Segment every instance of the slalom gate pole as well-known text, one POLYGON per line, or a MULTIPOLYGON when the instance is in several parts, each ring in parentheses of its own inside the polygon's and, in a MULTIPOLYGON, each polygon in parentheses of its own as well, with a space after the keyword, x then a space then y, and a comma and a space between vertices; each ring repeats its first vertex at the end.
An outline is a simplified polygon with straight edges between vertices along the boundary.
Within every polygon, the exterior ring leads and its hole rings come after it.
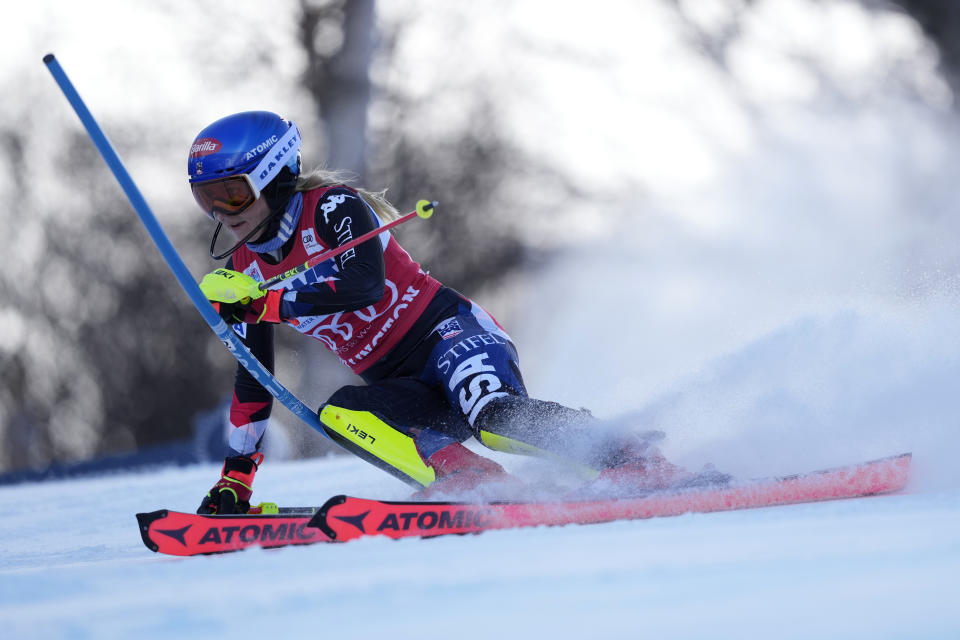
POLYGON ((434 210, 438 203, 420 199, 417 204, 416 209, 376 229, 370 231, 344 244, 326 251, 310 259, 306 262, 283 273, 273 277, 259 284, 259 289, 264 290, 294 277, 374 237, 415 217, 426 219, 432 216, 434 210))
POLYGON ((202 292, 165 233, 114 149, 52 53, 42 58, 50 72, 85 127, 89 136, 108 165, 178 281, 206 322, 231 353, 264 388, 301 420, 332 441, 319 421, 317 414, 290 392, 255 358, 234 332, 218 314, 202 292))

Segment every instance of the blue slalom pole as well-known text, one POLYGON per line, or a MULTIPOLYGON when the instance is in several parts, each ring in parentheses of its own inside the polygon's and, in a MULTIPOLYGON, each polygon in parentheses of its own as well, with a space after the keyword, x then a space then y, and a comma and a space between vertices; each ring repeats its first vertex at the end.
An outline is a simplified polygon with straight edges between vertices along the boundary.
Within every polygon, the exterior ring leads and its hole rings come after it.
POLYGON ((315 412, 308 407, 280 383, 252 354, 207 300, 160 225, 155 216, 117 154, 53 54, 47 54, 43 60, 57 83, 85 127, 90 137, 116 178, 178 281, 206 322, 231 353, 263 387, 296 416, 329 439, 315 412))

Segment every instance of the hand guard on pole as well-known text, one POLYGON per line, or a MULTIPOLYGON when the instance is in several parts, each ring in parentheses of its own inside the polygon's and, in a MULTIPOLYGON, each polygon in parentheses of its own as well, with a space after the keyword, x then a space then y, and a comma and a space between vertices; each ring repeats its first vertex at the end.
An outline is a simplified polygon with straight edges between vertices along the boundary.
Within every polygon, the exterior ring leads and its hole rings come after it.
POLYGON ((257 470, 263 459, 263 454, 258 452, 248 456, 235 456, 226 458, 221 473, 221 478, 211 489, 203 499, 201 504, 197 511, 198 514, 222 514, 247 513, 250 509, 250 499, 252 495, 252 485, 257 470))
POLYGON ((199 285, 202 292, 225 321, 232 324, 238 322, 252 324, 263 322, 280 323, 280 308, 283 293, 282 289, 261 290, 257 281, 241 272, 220 268, 204 276, 199 285))

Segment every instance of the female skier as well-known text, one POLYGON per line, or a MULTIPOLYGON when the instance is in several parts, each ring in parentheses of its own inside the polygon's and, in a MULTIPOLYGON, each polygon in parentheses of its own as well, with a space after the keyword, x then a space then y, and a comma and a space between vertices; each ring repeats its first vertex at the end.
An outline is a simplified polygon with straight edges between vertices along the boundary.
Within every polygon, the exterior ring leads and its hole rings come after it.
MULTIPOLYGON (((273 371, 273 325, 283 323, 322 342, 368 384, 339 388, 319 410, 319 420, 331 438, 355 454, 421 490, 421 495, 466 491, 487 482, 509 479, 500 465, 467 449, 461 442, 472 436, 491 449, 557 458, 595 470, 601 477, 639 488, 663 487, 683 475, 642 438, 616 431, 582 411, 528 397, 520 372, 517 352, 507 333, 483 308, 422 271, 388 231, 264 292, 257 284, 305 263, 311 256, 346 243, 396 217, 397 212, 382 194, 346 186, 338 174, 321 170, 300 175, 300 134, 295 124, 271 112, 255 111, 226 116, 203 129, 194 140, 188 159, 189 180, 196 202, 216 224, 210 250, 215 260, 230 256, 226 266, 203 277, 200 288, 260 361, 273 371), (234 239, 230 250, 216 254, 217 237, 224 226, 234 239)), ((238 366, 230 415, 233 428, 221 477, 203 499, 198 513, 248 512, 254 476, 264 457, 258 451, 272 407, 272 397, 242 366, 238 366)))

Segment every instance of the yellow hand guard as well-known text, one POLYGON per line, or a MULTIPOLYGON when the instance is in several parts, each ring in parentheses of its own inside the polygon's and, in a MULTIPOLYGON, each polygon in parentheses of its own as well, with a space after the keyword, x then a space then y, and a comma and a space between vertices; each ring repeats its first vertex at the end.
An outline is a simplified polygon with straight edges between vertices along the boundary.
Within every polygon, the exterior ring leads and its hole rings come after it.
POLYGON ((222 268, 205 275, 199 284, 201 290, 209 301, 229 304, 236 303, 247 304, 266 295, 266 291, 261 290, 257 281, 242 273, 222 268))

